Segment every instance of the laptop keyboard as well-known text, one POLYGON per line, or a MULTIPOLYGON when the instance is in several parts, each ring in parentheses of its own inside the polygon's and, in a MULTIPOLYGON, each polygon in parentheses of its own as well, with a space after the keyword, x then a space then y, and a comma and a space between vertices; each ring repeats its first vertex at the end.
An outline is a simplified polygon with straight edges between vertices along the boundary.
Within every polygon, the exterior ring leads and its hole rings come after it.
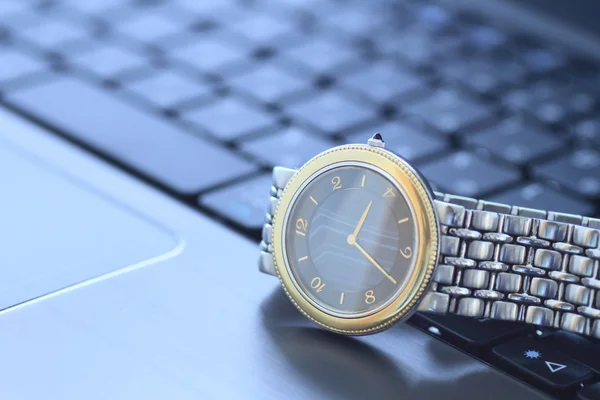
MULTIPOLYGON (((517 34, 427 1, 257 1, 139 0, 34 1, 6 0, 0 2, 0 104, 44 125, 66 139, 106 159, 180 200, 247 236, 258 241, 270 185, 270 169, 275 165, 298 167, 314 155, 337 144, 365 141, 373 132, 382 132, 389 147, 414 162, 438 190, 500 202, 593 216, 600 216, 600 82, 597 65, 560 47, 517 34)), ((417 314, 411 323, 512 375, 561 398, 598 399, 600 389, 600 343, 576 335, 489 320, 469 321, 457 317, 417 314), (535 359, 536 352, 553 357, 550 364, 535 359)))

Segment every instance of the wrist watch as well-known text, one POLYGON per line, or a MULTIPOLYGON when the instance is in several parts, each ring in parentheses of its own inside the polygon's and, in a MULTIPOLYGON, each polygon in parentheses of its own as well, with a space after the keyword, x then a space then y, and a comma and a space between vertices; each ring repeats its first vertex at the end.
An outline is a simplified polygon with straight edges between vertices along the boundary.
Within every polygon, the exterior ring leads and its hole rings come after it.
POLYGON ((366 144, 344 145, 330 149, 314 157, 298 170, 274 167, 269 209, 263 226, 259 271, 277 276, 290 300, 306 317, 323 327, 341 334, 360 335, 378 332, 406 319, 416 311, 455 314, 465 317, 517 321, 560 329, 600 338, 600 219, 502 204, 458 196, 433 192, 427 181, 408 161, 386 149, 382 136, 376 133, 366 144))

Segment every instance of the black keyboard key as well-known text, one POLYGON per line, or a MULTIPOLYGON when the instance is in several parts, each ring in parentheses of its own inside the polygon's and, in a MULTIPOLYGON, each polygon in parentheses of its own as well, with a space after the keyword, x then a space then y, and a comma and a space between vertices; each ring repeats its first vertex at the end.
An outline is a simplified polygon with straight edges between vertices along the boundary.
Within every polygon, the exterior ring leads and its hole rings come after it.
POLYGON ((308 125, 329 134, 341 133, 346 129, 368 121, 376 117, 375 112, 369 107, 360 105, 351 101, 339 91, 333 92, 329 91, 323 94, 317 94, 309 99, 302 102, 296 103, 287 107, 288 112, 300 123, 308 125))
POLYGON ((586 381, 592 377, 592 371, 585 366, 572 359, 567 355, 557 350, 553 346, 526 337, 522 337, 506 343, 494 347, 493 351, 495 355, 508 365, 516 369, 522 374, 528 378, 540 382, 551 389, 565 389, 586 381))
POLYGON ((443 338, 447 337, 451 337, 472 346, 486 346, 522 333, 531 329, 522 323, 509 322, 487 319, 474 319, 453 315, 441 315, 422 313, 418 313, 419 317, 423 319, 426 323, 439 329, 443 338))
POLYGON ((34 25, 19 30, 17 35, 26 41, 47 50, 63 51, 64 47, 81 39, 88 39, 89 32, 82 26, 75 24, 71 24, 58 19, 44 21, 34 25))
POLYGON ((551 72, 563 67, 567 64, 567 60, 566 56, 557 50, 549 49, 547 48, 535 47, 522 50, 522 55, 523 63, 531 72, 538 73, 544 73, 551 72))
POLYGON ((0 83, 23 77, 29 75, 45 70, 46 66, 39 60, 24 54, 15 51, 11 49, 0 47, 0 83))
POLYGON ((562 93, 562 98, 565 102, 565 106, 569 110, 570 114, 577 116, 594 113, 595 109, 600 103, 600 92, 599 88, 600 82, 599 80, 582 80, 582 81, 572 85, 568 85, 562 93))
POLYGON ((351 35, 367 37, 372 35, 376 29, 382 27, 378 23, 382 22, 374 12, 366 12, 360 7, 347 7, 336 10, 336 12, 323 15, 323 17, 330 26, 334 29, 345 33, 351 35))
POLYGON ((273 43, 277 44, 277 40, 284 40, 294 36, 294 27, 282 19, 271 16, 265 13, 259 13, 253 14, 247 13, 241 20, 231 24, 230 29, 242 38, 251 42, 255 45, 259 45, 265 43, 273 43))
POLYGON ((223 68, 227 67, 236 62, 243 60, 248 56, 244 52, 225 43, 221 40, 212 38, 209 40, 195 40, 185 45, 177 47, 173 49, 164 49, 170 52, 170 56, 175 59, 181 61, 202 71, 216 73, 222 72, 223 68))
POLYGON ((458 57, 459 49, 462 43, 461 39, 452 35, 442 34, 437 35, 434 33, 426 30, 418 26, 409 28, 400 32, 389 33, 378 38, 375 44, 381 52, 397 58, 402 62, 412 67, 422 67, 435 65, 437 61, 441 62, 458 57))
POLYGON ((14 33, 15 32, 25 27, 40 23, 41 19, 40 15, 35 10, 28 2, 20 2, 16 1, 14 2, 0 1, 0 28, 4 28, 14 33), (15 4, 14 8, 9 4, 15 4))
MULTIPOLYGON (((327 10, 331 10, 332 6, 331 2, 326 2, 319 0, 280 0, 275 3, 277 4, 281 4, 285 6, 290 12, 297 12, 295 11, 306 12, 310 11, 314 12, 317 10, 322 11, 327 10)), ((187 0, 190 1, 196 1, 194 0, 187 0)))
POLYGON ((461 59, 442 64, 438 67, 449 82, 453 83, 457 82, 473 91, 482 95, 493 95, 504 87, 516 85, 520 84, 525 78, 525 71, 522 66, 510 59, 489 56, 483 59, 483 57, 466 62, 461 59))
MULTIPOLYGON (((216 16, 221 17, 217 14, 225 14, 227 17, 227 11, 231 9, 232 1, 214 0, 206 0, 202 1, 194 0, 178 0, 174 2, 174 3, 181 7, 185 12, 192 15, 197 14, 198 17, 209 16, 214 17, 216 16)), ((239 6, 235 7, 239 9, 239 6)))
POLYGON ((426 86, 424 80, 417 75, 403 68, 398 67, 392 63, 388 62, 376 62, 341 77, 340 81, 348 87, 356 89, 362 93, 362 95, 376 102, 380 103, 387 102, 401 95, 406 95, 423 90, 426 86))
POLYGON ((206 130, 211 134, 220 139, 225 140, 231 140, 236 139, 243 135, 264 130, 275 125, 275 119, 267 112, 234 98, 229 97, 188 112, 183 117, 196 125, 206 130))
POLYGON ((568 110, 564 108, 564 106, 558 102, 549 101, 541 104, 532 110, 533 114, 540 120, 546 123, 550 124, 554 124, 561 123, 567 116, 568 110))
POLYGON ((553 122, 558 122, 566 115, 566 111, 560 103, 560 92, 563 87, 563 83, 555 80, 551 81, 549 80, 535 83, 531 85, 513 90, 506 93, 503 98, 503 102, 506 108, 513 112, 518 113, 529 112, 542 115, 544 122, 551 118, 553 122), (549 104, 558 106, 551 110, 549 104), (546 111, 538 112, 539 108, 546 109, 546 111))
POLYGON ((484 130, 479 133, 465 138, 467 143, 485 149, 495 155, 505 159, 509 162, 517 164, 524 164, 529 162, 533 159, 557 150, 566 145, 550 132, 538 125, 528 123, 526 120, 518 117, 513 117, 484 130))
POLYGON ((79 141, 122 162, 178 192, 187 193, 195 193, 201 190, 249 173, 256 169, 253 165, 221 148, 206 142, 195 136, 179 130, 173 125, 146 112, 136 109, 121 101, 112 94, 70 78, 60 78, 53 82, 17 92, 7 98, 8 102, 49 123, 79 141))
POLYGON ((596 400, 600 399, 600 382, 584 387, 579 393, 577 399, 580 400, 596 400))
POLYGON ((354 51, 338 43, 334 43, 323 39, 315 39, 291 48, 284 53, 289 59, 300 65, 304 65, 308 67, 308 71, 314 73, 322 73, 333 69, 336 67, 357 59, 357 53, 354 51))
POLYGON ((471 125, 491 117, 491 110, 486 106, 467 97, 463 94, 455 90, 447 89, 443 89, 437 91, 430 96, 426 98, 404 105, 407 113, 418 116, 439 131, 445 134, 451 134, 461 130, 471 125))
POLYGON ((574 333, 558 331, 553 334, 545 338, 544 341, 547 341, 550 345, 568 355, 577 361, 585 365, 589 368, 593 370, 596 374, 600 374, 600 346, 598 341, 592 341, 585 337, 574 333))
POLYGON ((126 36, 142 42, 151 43, 164 37, 171 36, 183 31, 181 24, 159 13, 153 14, 142 14, 136 18, 124 21, 116 25, 116 30, 126 36))
POLYGON ((540 183, 525 183, 495 196, 491 196, 488 200, 495 202, 531 208, 536 208, 545 210, 584 215, 591 215, 593 208, 591 204, 580 198, 570 197, 562 193, 540 183))
POLYGON ((142 56, 126 49, 113 46, 100 46, 88 52, 72 56, 71 60, 78 65, 86 69, 103 78, 109 78, 132 69, 139 68, 147 65, 148 61, 142 56))
POLYGON ((442 32, 452 27, 455 21, 454 16, 450 14, 448 9, 438 5, 432 4, 423 4, 415 3, 413 6, 415 10, 416 23, 421 27, 429 31, 438 32, 442 32))
POLYGON ((479 157, 472 152, 461 151, 439 159, 433 162, 427 163, 419 168, 422 173, 429 179, 436 183, 446 191, 460 195, 476 197, 481 194, 520 180, 520 174, 516 169, 509 167, 501 167, 479 157))
MULTIPOLYGON (((298 128, 292 127, 281 132, 242 143, 240 148, 270 166, 284 166, 290 168, 299 168, 307 161, 319 153, 335 146, 335 143, 325 138, 308 134, 298 128)), ((362 140, 366 143, 366 139, 362 140)))
POLYGON ((466 37, 467 44, 476 50, 490 52, 498 49, 506 45, 508 38, 506 34, 494 27, 478 24, 472 24, 461 27, 466 37))
POLYGON ((258 177, 250 179, 244 181, 209 193, 200 197, 199 203, 209 208, 224 217, 248 229, 260 229, 264 222, 267 209, 270 189, 272 182, 271 174, 265 174, 258 177))
POLYGON ((155 105, 162 108, 170 108, 178 103, 195 98, 202 97, 207 97, 212 95, 212 88, 207 84, 186 76, 179 72, 171 71, 161 71, 147 78, 124 84, 127 89, 155 105))
POLYGON ((440 138, 423 132, 423 129, 409 125, 403 122, 394 121, 379 125, 352 135, 346 138, 348 143, 364 143, 376 132, 381 133, 386 144, 386 148, 411 161, 443 151, 447 146, 446 142, 440 138))
POLYGON ((252 69, 238 76, 232 77, 228 80, 231 87, 235 89, 237 88, 253 96, 259 100, 269 103, 275 103, 279 101, 284 97, 311 87, 309 82, 294 75, 288 73, 272 64, 257 64, 257 68, 252 69))
POLYGON ((11 16, 14 14, 18 14, 26 10, 30 6, 27 3, 18 1, 2 1, 0 4, 0 23, 6 17, 11 16))
POLYGON ((582 149, 548 162, 534 169, 536 174, 550 180, 555 181, 567 188, 584 195, 595 197, 600 196, 600 152, 590 149, 582 149))
POLYGON ((600 117, 596 118, 592 118, 583 120, 576 123, 573 129, 576 136, 584 141, 590 142, 600 149, 600 117))
POLYGON ((115 9, 121 7, 125 3, 121 0, 88 0, 84 1, 71 1, 68 6, 72 7, 81 12, 92 14, 101 14, 109 10, 115 9))

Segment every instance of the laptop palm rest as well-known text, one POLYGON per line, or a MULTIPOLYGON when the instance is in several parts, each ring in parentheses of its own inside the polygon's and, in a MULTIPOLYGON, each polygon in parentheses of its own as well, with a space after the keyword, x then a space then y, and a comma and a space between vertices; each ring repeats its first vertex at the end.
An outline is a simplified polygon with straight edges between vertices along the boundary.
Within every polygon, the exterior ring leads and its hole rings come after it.
POLYGON ((175 248, 177 243, 173 235, 106 197, 87 189, 80 183, 58 173, 34 158, 5 147, 0 141, 0 247, 2 254, 0 273, 0 309, 4 309, 126 267, 138 264, 166 253, 175 248))

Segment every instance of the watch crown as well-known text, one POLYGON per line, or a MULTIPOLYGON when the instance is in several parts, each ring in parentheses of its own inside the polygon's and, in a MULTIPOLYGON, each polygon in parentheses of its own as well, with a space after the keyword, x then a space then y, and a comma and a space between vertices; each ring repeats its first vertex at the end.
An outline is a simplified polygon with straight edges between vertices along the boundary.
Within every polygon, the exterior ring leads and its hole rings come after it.
POLYGON ((371 137, 373 138, 368 139, 367 145, 374 147, 385 148, 385 143, 380 133, 376 133, 371 137))

